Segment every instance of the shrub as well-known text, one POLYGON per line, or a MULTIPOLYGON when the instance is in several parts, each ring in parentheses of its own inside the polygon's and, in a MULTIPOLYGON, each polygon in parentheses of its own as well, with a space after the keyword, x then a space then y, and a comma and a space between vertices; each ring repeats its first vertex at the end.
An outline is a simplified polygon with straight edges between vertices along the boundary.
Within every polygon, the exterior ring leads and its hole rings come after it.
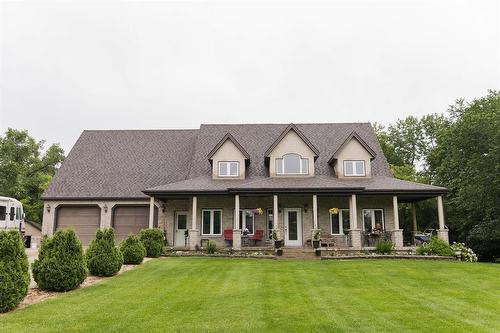
POLYGON ((451 249, 454 251, 461 251, 461 259, 462 261, 473 262, 477 262, 477 256, 473 251, 473 250, 467 247, 466 247, 464 243, 455 243, 455 242, 451 245, 451 249))
POLYGON ((142 243, 136 235, 129 235, 121 244, 120 249, 123 255, 124 264, 141 264, 143 260, 146 255, 146 249, 142 243))
POLYGON ((416 253, 420 255, 428 255, 449 256, 454 256, 454 252, 451 248, 446 242, 442 240, 437 237, 432 237, 431 242, 425 243, 421 246, 417 248, 416 253))
POLYGON ((38 257, 34 262, 32 266, 32 270, 34 278, 40 289, 52 291, 66 291, 76 289, 85 279, 87 275, 87 268, 81 242, 77 237, 75 231, 71 229, 64 229, 56 232, 53 237, 44 238, 41 245, 38 257))
POLYGON ((495 261, 496 258, 500 258, 500 220, 496 219, 497 220, 485 221, 481 222, 472 228, 467 238, 467 243, 479 257, 480 261, 495 261))
POLYGON ((22 240, 18 231, 10 230, 12 231, 0 231, 0 312, 6 312, 16 307, 27 294, 30 281, 29 272, 29 265, 22 240))
POLYGON ((116 274, 120 269, 123 263, 123 258, 122 254, 115 244, 115 237, 113 228, 107 229, 98 229, 96 233, 96 238, 92 240, 86 252, 86 260, 89 271, 92 275, 99 276, 111 276, 116 274))
POLYGON ((215 253, 217 249, 217 245, 215 241, 211 240, 209 240, 207 244, 206 250, 208 254, 213 254, 215 253))
POLYGON ((163 248, 163 243, 164 239, 162 230, 158 228, 152 229, 144 229, 140 231, 139 237, 144 246, 146 250, 146 255, 149 257, 158 257, 161 255, 163 248))
POLYGON ((376 252, 380 254, 390 254, 394 249, 395 245, 391 241, 385 240, 381 240, 377 242, 376 247, 376 252))

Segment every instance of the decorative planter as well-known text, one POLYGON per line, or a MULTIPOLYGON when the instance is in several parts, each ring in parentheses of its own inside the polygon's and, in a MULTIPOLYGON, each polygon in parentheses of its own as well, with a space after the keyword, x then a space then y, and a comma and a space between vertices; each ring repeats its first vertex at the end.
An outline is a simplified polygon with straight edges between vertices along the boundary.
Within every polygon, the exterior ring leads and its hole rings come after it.
POLYGON ((275 246, 276 249, 280 249, 283 245, 283 240, 278 240, 274 242, 275 246))
POLYGON ((276 255, 278 256, 282 256, 283 255, 283 251, 280 247, 279 249, 276 249, 276 255))
POLYGON ((315 250, 315 255, 321 257, 321 249, 317 248, 315 250))
POLYGON ((314 240, 312 241, 313 247, 313 248, 317 249, 320 248, 320 240, 314 240))

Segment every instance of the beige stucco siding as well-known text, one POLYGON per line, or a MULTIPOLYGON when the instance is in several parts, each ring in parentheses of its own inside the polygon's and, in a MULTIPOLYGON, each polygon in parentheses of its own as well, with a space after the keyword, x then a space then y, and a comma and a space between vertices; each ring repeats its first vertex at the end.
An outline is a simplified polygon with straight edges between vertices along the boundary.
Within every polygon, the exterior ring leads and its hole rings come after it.
POLYGON ((293 131, 289 131, 276 147, 273 150, 269 156, 270 160, 269 171, 270 169, 270 176, 273 177, 279 176, 276 173, 276 158, 282 158, 284 154, 291 153, 295 153, 301 155, 302 158, 309 158, 309 172, 307 176, 314 176, 314 158, 315 154, 297 134, 293 131))
POLYGON ((240 150, 236 147, 232 141, 226 140, 223 144, 212 157, 212 177, 215 179, 226 179, 230 178, 245 179, 245 157, 240 150), (218 177, 218 163, 223 161, 235 161, 239 162, 239 177, 218 177))
MULTIPOLYGON (((352 138, 343 148, 337 155, 337 162, 335 166, 335 171, 339 178, 354 178, 352 177, 344 177, 344 161, 349 160, 363 160, 365 163, 365 169, 366 177, 371 177, 371 156, 367 150, 361 145, 357 139, 352 138)), ((357 178, 365 178, 363 177, 354 177, 357 178)))

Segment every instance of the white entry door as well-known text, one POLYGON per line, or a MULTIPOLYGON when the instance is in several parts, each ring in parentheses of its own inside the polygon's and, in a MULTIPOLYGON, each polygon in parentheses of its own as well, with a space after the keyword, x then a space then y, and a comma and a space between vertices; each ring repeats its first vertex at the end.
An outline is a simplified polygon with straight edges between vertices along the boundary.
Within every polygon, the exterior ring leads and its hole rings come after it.
POLYGON ((285 228, 285 246, 302 246, 302 229, 301 208, 289 208, 284 210, 285 228))
POLYGON ((187 246, 185 234, 187 230, 187 216, 188 212, 177 212, 176 214, 175 225, 175 235, 174 246, 178 247, 182 247, 187 246))

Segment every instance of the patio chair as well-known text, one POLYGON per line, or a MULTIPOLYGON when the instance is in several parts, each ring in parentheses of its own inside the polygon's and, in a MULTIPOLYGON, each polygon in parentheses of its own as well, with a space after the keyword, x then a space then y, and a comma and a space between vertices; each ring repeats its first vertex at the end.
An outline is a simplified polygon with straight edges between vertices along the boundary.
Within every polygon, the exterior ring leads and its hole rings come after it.
POLYGON ((254 241, 254 245, 256 245, 257 241, 262 241, 264 235, 264 231, 262 229, 258 229, 254 232, 256 233, 251 237, 249 239, 254 241))
POLYGON ((230 243, 231 245, 233 241, 233 230, 231 229, 225 229, 224 232, 224 240, 230 243))

